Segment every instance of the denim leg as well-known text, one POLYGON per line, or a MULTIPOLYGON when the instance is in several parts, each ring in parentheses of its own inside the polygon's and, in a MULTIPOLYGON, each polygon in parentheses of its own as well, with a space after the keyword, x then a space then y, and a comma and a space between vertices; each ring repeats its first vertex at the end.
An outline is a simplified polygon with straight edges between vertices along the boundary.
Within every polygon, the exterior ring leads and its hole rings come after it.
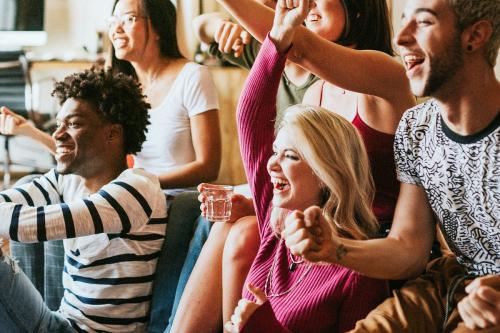
POLYGON ((64 263, 64 249, 62 240, 48 241, 43 243, 25 244, 26 243, 11 242, 11 254, 18 262, 20 267, 42 296, 46 305, 53 311, 58 310, 64 293, 62 282, 62 275, 64 263))
MULTIPOLYGON (((10 243, 11 256, 17 260, 20 267, 42 296, 47 306, 54 311, 58 309, 63 296, 62 276, 64 261, 64 250, 62 241, 47 241, 49 242, 29 244, 14 242, 10 243)), ((14 187, 31 182, 42 175, 37 174, 26 176, 17 181, 14 185, 14 187)))
POLYGON ((168 323, 168 318, 170 317, 175 296, 178 282, 194 231, 194 226, 196 219, 200 214, 199 203, 197 199, 198 192, 188 191, 177 195, 170 205, 169 210, 165 241, 158 262, 153 283, 153 297, 151 305, 150 324, 149 322, 148 332, 153 333, 159 333, 163 332, 168 323))
POLYGON ((44 293, 44 287, 45 283, 44 274, 44 243, 38 243, 28 244, 11 241, 10 246, 11 257, 17 261, 20 267, 42 296, 44 293))
POLYGON ((76 332, 71 326, 68 321, 57 313, 53 312, 44 304, 41 296, 14 260, 6 256, 0 257, 0 332, 9 332, 47 333, 51 332, 72 333, 76 332))
POLYGON ((55 311, 59 309, 64 293, 64 289, 62 284, 62 280, 64 265, 64 247, 62 239, 55 241, 50 241, 44 242, 44 258, 45 262, 44 273, 45 278, 44 281, 44 292, 43 296, 45 304, 52 310, 55 311))
POLYGON ((164 332, 164 333, 168 333, 170 332, 181 297, 186 286, 190 275, 200 254, 204 244, 208 237, 212 224, 201 216, 200 215, 196 221, 196 230, 189 246, 189 250, 180 275, 178 283, 173 306, 170 317, 168 321, 168 325, 164 332))

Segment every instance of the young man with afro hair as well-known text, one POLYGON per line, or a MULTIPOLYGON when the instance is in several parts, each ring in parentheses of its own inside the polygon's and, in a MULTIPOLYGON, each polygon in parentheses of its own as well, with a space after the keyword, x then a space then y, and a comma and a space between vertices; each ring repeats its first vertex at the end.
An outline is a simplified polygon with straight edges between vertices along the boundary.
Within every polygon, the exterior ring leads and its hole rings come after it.
POLYGON ((62 103, 57 118, 57 129, 47 141, 55 154, 56 168, 30 183, 0 193, 0 237, 27 243, 64 239, 65 257, 63 277, 64 295, 58 313, 50 311, 35 288, 13 260, 5 255, 0 255, 0 332, 69 332, 92 331, 141 332, 146 330, 156 262, 164 239, 166 224, 166 201, 156 177, 140 169, 127 169, 126 155, 139 151, 145 138, 149 105, 145 101, 138 83, 122 73, 117 75, 105 70, 92 69, 69 76, 56 84, 53 94, 62 103))

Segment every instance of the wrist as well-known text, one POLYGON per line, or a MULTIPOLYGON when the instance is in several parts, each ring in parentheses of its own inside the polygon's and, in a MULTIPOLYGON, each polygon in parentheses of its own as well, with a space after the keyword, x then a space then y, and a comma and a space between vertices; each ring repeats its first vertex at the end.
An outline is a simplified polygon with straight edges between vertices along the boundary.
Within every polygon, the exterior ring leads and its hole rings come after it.
POLYGON ((347 248, 344 244, 340 242, 335 248, 333 254, 332 252, 331 261, 333 263, 341 263, 346 260, 345 259, 349 252, 347 248))
POLYGON ((34 125, 29 122, 25 122, 19 125, 18 124, 18 128, 15 134, 18 135, 30 137, 30 138, 35 139, 39 136, 37 135, 40 130, 34 127, 34 125))
POLYGON ((272 40, 276 47, 279 52, 284 52, 288 50, 292 44, 295 31, 294 29, 282 29, 278 27, 274 26, 273 26, 269 34, 270 39, 272 40))

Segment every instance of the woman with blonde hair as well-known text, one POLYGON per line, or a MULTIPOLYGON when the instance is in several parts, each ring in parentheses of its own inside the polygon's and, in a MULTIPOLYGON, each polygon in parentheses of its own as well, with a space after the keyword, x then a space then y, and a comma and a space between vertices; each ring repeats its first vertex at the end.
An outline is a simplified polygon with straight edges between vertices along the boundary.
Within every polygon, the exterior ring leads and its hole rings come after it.
MULTIPOLYGON (((353 239, 366 239, 376 237, 379 226, 372 210, 373 188, 368 157, 360 136, 352 124, 341 116, 319 107, 300 105, 289 107, 275 137, 274 128, 276 113, 276 94, 287 55, 278 51, 281 41, 292 33, 292 29, 284 29, 279 35, 271 30, 270 39, 266 39, 244 87, 238 108, 238 126, 241 150, 246 172, 254 200, 260 238, 259 250, 247 277, 243 297, 225 329, 232 332, 343 332, 353 328, 356 321, 362 318, 388 295, 386 281, 367 278, 352 270, 336 265, 321 265, 308 263, 292 255, 281 236, 285 223, 306 225, 319 218, 329 220, 328 229, 320 230, 312 228, 307 231, 320 238, 329 233, 353 239)), ((207 315, 203 332, 215 331, 220 328, 207 315)), ((192 331, 193 327, 186 327, 176 318, 172 332, 192 331)), ((213 317, 219 316, 214 308, 213 317)))
POLYGON ((307 224, 320 217, 329 221, 329 230, 309 230, 318 237, 327 232, 353 239, 367 239, 376 237, 378 230, 377 221, 372 211, 373 187, 368 158, 364 145, 356 129, 343 117, 319 107, 297 105, 288 109, 275 138, 274 134, 275 102, 277 88, 286 57, 284 53, 278 53, 272 41, 268 39, 264 43, 243 91, 238 110, 238 122, 241 150, 248 179, 254 199, 261 241, 258 253, 248 274, 243 297, 225 329, 231 332, 322 332, 345 331, 354 327, 356 321, 362 318, 387 296, 387 286, 385 281, 365 277, 356 272, 337 265, 321 265, 308 263, 292 255, 281 236, 285 223, 307 224))

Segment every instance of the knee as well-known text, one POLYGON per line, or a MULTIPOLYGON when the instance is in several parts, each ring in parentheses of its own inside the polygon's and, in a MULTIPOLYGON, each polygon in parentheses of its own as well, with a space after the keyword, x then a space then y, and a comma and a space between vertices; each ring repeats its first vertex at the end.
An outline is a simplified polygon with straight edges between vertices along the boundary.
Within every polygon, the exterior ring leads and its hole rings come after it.
POLYGON ((16 261, 12 258, 6 255, 1 253, 1 249, 0 251, 0 281, 1 281, 0 285, 4 287, 6 286, 10 286, 11 285, 10 280, 13 276, 21 271, 16 261))
POLYGON ((236 221, 229 233, 227 237, 224 249, 224 261, 226 262, 230 261, 232 265, 239 263, 245 263, 252 262, 257 252, 260 243, 260 239, 257 222, 255 216, 248 216, 236 221))

